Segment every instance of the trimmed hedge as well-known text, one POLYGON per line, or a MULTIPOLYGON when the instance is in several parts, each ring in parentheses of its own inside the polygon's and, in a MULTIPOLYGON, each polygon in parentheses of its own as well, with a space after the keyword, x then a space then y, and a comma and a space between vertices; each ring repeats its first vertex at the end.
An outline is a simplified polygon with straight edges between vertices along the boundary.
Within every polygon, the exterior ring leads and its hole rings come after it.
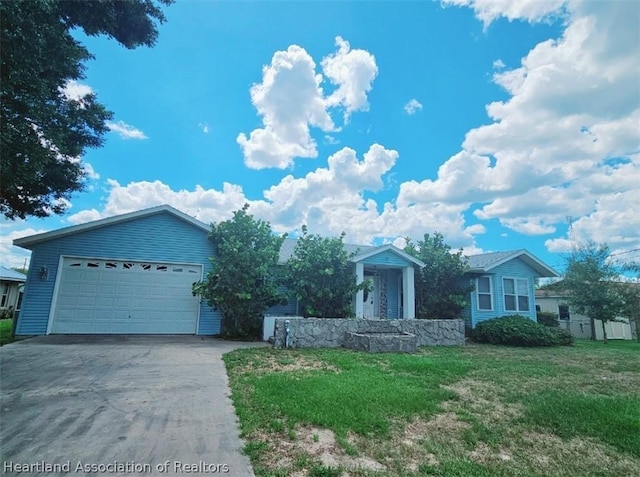
POLYGON ((526 317, 518 315, 509 315, 503 317, 487 320, 480 323, 475 327, 474 337, 476 341, 486 343, 505 345, 530 347, 539 346, 546 346, 569 345, 573 344, 573 337, 568 331, 558 328, 553 328, 544 326, 526 317))

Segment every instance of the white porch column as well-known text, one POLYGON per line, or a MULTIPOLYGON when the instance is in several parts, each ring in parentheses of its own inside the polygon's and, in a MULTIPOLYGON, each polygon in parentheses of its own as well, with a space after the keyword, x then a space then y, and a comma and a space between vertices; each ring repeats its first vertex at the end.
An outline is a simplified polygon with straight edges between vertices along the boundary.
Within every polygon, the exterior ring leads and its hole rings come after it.
MULTIPOLYGON (((364 298, 364 294, 362 290, 361 290, 356 293, 355 304, 355 310, 356 318, 363 318, 364 314, 363 305, 364 298)), ((356 262, 356 283, 361 284, 364 280, 364 264, 361 262, 356 262)))
POLYGON ((402 275, 403 289, 403 319, 415 319, 415 297, 414 266, 403 267, 402 275))

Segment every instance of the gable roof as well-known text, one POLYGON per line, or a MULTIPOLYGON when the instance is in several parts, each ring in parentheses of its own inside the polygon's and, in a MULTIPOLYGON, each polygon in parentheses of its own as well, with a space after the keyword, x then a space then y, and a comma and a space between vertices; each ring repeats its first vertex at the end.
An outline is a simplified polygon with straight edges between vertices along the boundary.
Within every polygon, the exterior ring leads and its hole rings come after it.
POLYGON ((403 251, 391 244, 387 244, 376 247, 372 247, 368 250, 362 252, 353 257, 351 261, 355 263, 366 259, 386 251, 389 251, 399 256, 405 260, 416 265, 420 267, 424 267, 425 265, 423 262, 407 253, 403 251))
MULTIPOLYGON (((285 238, 280 250, 279 255, 279 263, 284 263, 290 258, 294 256, 295 250, 296 245, 298 240, 294 238, 285 238)), ((372 246, 364 245, 344 244, 344 248, 349 255, 356 253, 362 250, 365 250, 373 248, 372 246)))
POLYGON ((554 290, 542 288, 538 288, 540 289, 535 289, 534 293, 536 298, 562 298, 567 294, 564 292, 562 292, 558 290, 554 290))
POLYGON ((497 252, 468 256, 468 264, 472 273, 477 273, 488 272, 497 267, 511 260, 518 258, 535 270, 540 277, 559 277, 558 273, 552 268, 541 261, 525 249, 501 252, 497 252))
POLYGON ((0 266, 0 280, 5 281, 26 282, 26 275, 11 269, 7 268, 3 266, 0 266))
MULTIPOLYGON (((425 265, 424 263, 414 257, 399 249, 391 244, 387 244, 379 246, 363 245, 349 244, 345 243, 344 248, 349 255, 355 254, 350 261, 354 263, 361 261, 365 259, 386 251, 390 251, 398 255, 404 259, 421 267, 425 265)), ((294 255, 297 239, 291 238, 286 238, 281 247, 279 255, 279 263, 284 263, 294 255)))
MULTIPOLYGON (((562 298, 568 295, 568 291, 564 282, 564 280, 560 280, 543 286, 535 290, 535 297, 541 297, 562 298)), ((636 287, 640 288, 640 282, 631 282, 613 281, 609 283, 613 283, 630 287, 636 287)))
POLYGON ((115 216, 114 216, 56 230, 13 240, 14 245, 27 249, 31 249, 34 246, 40 243, 75 234, 137 219, 164 213, 172 215, 206 232, 210 232, 210 227, 206 224, 168 205, 163 205, 115 216))

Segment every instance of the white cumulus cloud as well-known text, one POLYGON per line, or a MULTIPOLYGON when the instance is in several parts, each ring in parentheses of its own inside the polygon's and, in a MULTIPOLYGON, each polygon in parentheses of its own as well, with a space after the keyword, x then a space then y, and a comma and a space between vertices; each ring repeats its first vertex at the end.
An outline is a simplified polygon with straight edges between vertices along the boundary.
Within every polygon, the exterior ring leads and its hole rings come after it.
POLYGON ((506 18, 510 21, 520 19, 534 23, 544 21, 554 16, 561 14, 563 8, 568 2, 568 0, 519 0, 515 1, 511 0, 442 0, 442 4, 453 6, 464 6, 471 7, 474 11, 477 18, 483 22, 486 29, 492 22, 502 17, 506 18))
POLYGON ((143 132, 135 127, 128 124, 122 121, 115 122, 117 123, 111 122, 106 123, 107 127, 113 132, 117 133, 121 138, 126 140, 131 139, 143 140, 148 138, 143 132))
POLYGON ((82 165, 84 171, 86 175, 89 179, 96 180, 100 178, 100 174, 96 172, 92 165, 91 164, 87 162, 83 162, 82 165))
MULTIPOLYGON (((491 103, 486 107, 491 123, 472 129, 467 133, 461 150, 441 165, 435 178, 401 184, 398 204, 418 204, 430 201, 440 201, 466 208, 473 207, 475 216, 481 220, 498 219, 504 227, 528 235, 547 235, 557 233, 558 225, 565 223, 567 215, 575 218, 574 231, 579 237, 607 240, 613 248, 628 246, 629 240, 640 247, 640 238, 628 224, 635 224, 630 215, 638 211, 634 195, 640 182, 640 151, 638 78, 640 74, 640 57, 637 53, 637 20, 640 16, 640 4, 635 2, 539 1, 508 2, 487 0, 446 0, 445 4, 467 5, 474 9, 477 17, 487 25, 501 18, 518 19, 534 22, 562 16, 565 26, 562 37, 538 43, 522 60, 521 65, 513 69, 498 68, 492 79, 510 95, 508 99, 491 103)), ((548 250, 555 251, 565 248, 568 238, 557 237, 547 240, 548 250)))
POLYGON ((385 189, 391 171, 398 160, 399 152, 374 143, 361 157, 352 148, 344 147, 327 158, 326 165, 298 178, 290 174, 264 192, 261 198, 248 198, 239 185, 224 183, 221 190, 207 189, 197 186, 192 190, 175 190, 160 181, 142 181, 122 185, 115 180, 107 179, 108 197, 101 210, 89 209, 81 211, 69 217, 69 222, 75 224, 110 216, 134 211, 166 203, 207 223, 230 219, 232 211, 240 208, 248 202, 254 215, 270 222, 275 232, 297 232, 304 223, 312 232, 334 237, 345 231, 349 242, 367 244, 379 239, 391 242, 400 237, 421 238, 424 233, 442 232, 452 246, 477 251, 473 236, 486 232, 482 224, 466 226, 463 215, 464 207, 438 202, 407 204, 396 201, 380 204, 365 195, 385 189))
POLYGON ((79 101, 82 106, 82 101, 86 96, 94 93, 93 89, 89 86, 85 84, 80 83, 75 80, 69 80, 61 90, 67 99, 68 100, 79 101))
POLYGON ((505 63, 500 59, 498 59, 493 62, 493 68, 496 69, 502 69, 506 67, 505 63))
POLYGON ((304 48, 292 44, 286 51, 279 51, 274 54, 270 65, 263 67, 263 79, 261 83, 253 85, 251 89, 251 99, 258 112, 262 116, 263 128, 256 129, 247 136, 243 133, 238 135, 237 142, 242 148, 247 166, 254 169, 260 169, 269 167, 284 168, 290 166, 295 157, 317 157, 316 143, 310 135, 309 126, 317 127, 325 131, 333 131, 335 128, 332 120, 325 108, 321 86, 322 77, 315 72, 316 64, 304 48))
POLYGON ((36 229, 27 225, 25 221, 20 220, 13 222, 4 221, 0 226, 0 255, 2 258, 2 264, 6 267, 23 267, 27 258, 27 264, 30 256, 30 251, 14 246, 13 245, 13 240, 24 237, 46 232, 48 230, 36 229))
POLYGON ((378 73, 375 57, 370 53, 361 49, 351 49, 349 42, 338 36, 336 40, 337 52, 324 58, 322 62, 322 68, 325 75, 337 88, 326 100, 326 104, 331 107, 340 105, 344 107, 344 119, 346 124, 351 113, 355 111, 366 111, 369 107, 366 94, 372 89, 372 85, 378 73))
POLYGON ((317 128, 324 132, 339 132, 329 113, 330 108, 338 108, 344 111, 345 122, 353 111, 368 109, 367 94, 377 73, 374 56, 364 50, 350 49, 349 43, 339 37, 335 40, 339 51, 322 59, 322 69, 328 80, 337 87, 331 95, 325 96, 322 86, 324 76, 316 71, 316 63, 303 47, 292 45, 285 50, 276 52, 273 56, 270 64, 263 68, 262 81, 250 88, 251 100, 262 120, 262 126, 247 134, 241 132, 236 139, 243 152, 245 164, 251 169, 276 168, 284 169, 292 165, 295 158, 317 158, 317 145, 311 134, 311 128, 317 128))
POLYGON ((412 99, 406 103, 404 107, 405 112, 410 115, 412 115, 419 111, 423 109, 423 105, 417 100, 416 99, 412 99))

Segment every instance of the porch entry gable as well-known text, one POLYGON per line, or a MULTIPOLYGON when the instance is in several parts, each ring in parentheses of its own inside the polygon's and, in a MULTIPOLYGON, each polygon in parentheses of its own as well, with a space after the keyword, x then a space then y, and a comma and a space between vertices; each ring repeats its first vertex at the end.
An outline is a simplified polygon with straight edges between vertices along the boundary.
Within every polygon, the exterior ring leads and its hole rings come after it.
POLYGON ((370 282, 372 286, 371 291, 360 291, 355 294, 355 314, 357 318, 371 318, 410 319, 415 318, 415 298, 414 267, 412 263, 404 266, 384 266, 363 262, 355 262, 357 283, 370 282))

